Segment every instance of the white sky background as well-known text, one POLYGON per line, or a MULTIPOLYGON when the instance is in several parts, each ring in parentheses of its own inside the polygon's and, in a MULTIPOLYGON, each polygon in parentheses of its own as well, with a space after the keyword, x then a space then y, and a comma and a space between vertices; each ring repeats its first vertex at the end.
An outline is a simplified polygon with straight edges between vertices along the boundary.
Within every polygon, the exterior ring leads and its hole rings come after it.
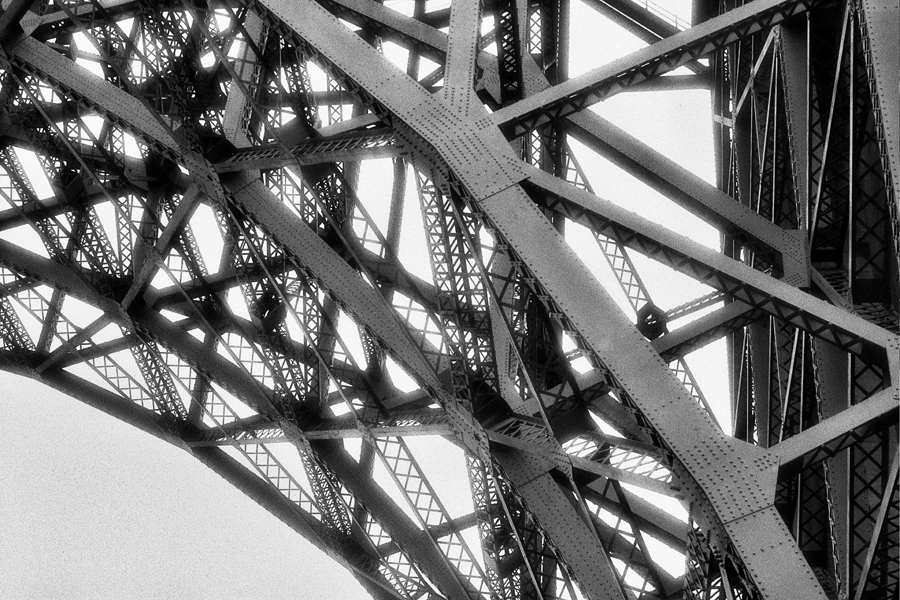
MULTIPOLYGON (((182 451, 35 382, 0 372, 0 420, 5 434, 0 446, 0 600, 34 598, 190 598, 257 599, 368 598, 351 575, 251 500, 182 451)), ((708 91, 621 93, 594 110, 708 181, 713 181, 712 140, 708 91)), ((571 142, 597 194, 716 248, 719 234, 690 217, 644 185, 571 142)), ((577 1, 572 2, 572 76, 641 47, 642 43, 577 1)), ((721 422, 729 429, 728 400, 723 341, 694 353, 688 360, 721 422)), ((708 292, 688 279, 631 253, 656 303, 666 310, 708 292)), ((595 244, 572 226, 568 238, 603 279, 606 266, 595 244)), ((686 17, 690 14, 690 0, 657 3, 686 17)), ((360 196, 382 188, 376 181, 367 186, 364 167, 360 196)), ((452 481, 434 480, 440 491, 452 486, 452 481)))

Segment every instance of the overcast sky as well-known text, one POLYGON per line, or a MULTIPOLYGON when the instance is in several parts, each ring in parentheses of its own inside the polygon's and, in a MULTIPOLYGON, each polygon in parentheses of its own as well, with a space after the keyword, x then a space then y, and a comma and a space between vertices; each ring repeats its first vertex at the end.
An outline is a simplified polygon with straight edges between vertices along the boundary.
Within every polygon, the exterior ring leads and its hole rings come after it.
POLYGON ((172 600, 214 598, 230 599, 369 598, 350 574, 232 486, 183 451, 33 381, 4 374, 0 380, 0 417, 5 433, 0 450, 0 599, 89 598, 93 599, 164 598, 172 600))

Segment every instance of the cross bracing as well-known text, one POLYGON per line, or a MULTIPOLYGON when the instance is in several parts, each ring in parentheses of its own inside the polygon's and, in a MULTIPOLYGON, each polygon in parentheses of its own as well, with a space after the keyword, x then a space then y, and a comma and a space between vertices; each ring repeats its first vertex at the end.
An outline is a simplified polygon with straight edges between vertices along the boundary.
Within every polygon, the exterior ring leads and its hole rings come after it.
POLYGON ((36 379, 183 448, 341 563, 376 598, 893 598, 898 593, 898 228, 895 181, 900 171, 897 2, 804 0, 696 1, 690 21, 650 2, 591 0, 585 4, 639 37, 647 46, 570 78, 570 2, 409 1, 392 7, 370 0, 261 0, 253 2, 10 1, 0 15, 2 130, 0 153, 0 356, 5 370, 36 379), (589 109, 614 95, 696 87, 711 93, 717 186, 710 184, 589 109), (595 154, 719 230, 720 246, 712 249, 607 199, 582 163, 595 154), (716 339, 726 342, 730 419, 717 418, 686 357, 716 339), (467 468, 455 499, 440 494, 422 465, 419 436, 442 436, 459 448, 467 468), (704 285, 687 303, 667 304, 640 268, 650 259, 704 285), (612 277, 603 285, 566 237, 581 226, 612 277), (379 164, 383 198, 372 202, 365 171, 379 164), (408 260, 409 229, 415 227, 423 270, 408 260), (675 570, 654 549, 660 543, 684 558, 675 570), (688 522, 657 500, 662 494, 680 502, 688 522))

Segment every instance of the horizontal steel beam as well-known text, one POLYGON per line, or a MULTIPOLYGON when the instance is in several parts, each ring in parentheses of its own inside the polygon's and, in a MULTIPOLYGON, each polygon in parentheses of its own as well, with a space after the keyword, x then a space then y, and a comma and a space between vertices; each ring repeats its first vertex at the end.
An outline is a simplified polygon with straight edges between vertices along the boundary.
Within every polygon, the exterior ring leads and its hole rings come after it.
POLYGON ((769 451, 780 460, 780 477, 784 477, 816 463, 831 457, 866 438, 873 433, 898 424, 898 413, 900 413, 900 401, 894 389, 888 387, 865 400, 838 413, 822 422, 771 447, 769 451))
POLYGON ((106 201, 111 197, 115 197, 119 192, 111 189, 98 190, 92 186, 84 196, 73 201, 60 196, 35 202, 28 203, 12 208, 0 211, 0 232, 23 225, 27 225, 75 210, 88 208, 106 201))
MULTIPOLYGON (((369 425, 364 432, 358 427, 353 419, 347 420, 327 419, 313 428, 303 429, 304 436, 309 440, 368 439, 370 435, 376 438, 387 437, 437 436, 450 437, 452 433, 445 419, 441 422, 422 424, 394 425, 369 425)), ((250 444, 291 443, 277 423, 268 422, 255 425, 237 431, 228 429, 226 434, 213 430, 199 440, 186 442, 191 447, 224 446, 250 444)))
MULTIPOLYGON (((567 454, 564 459, 569 461, 574 472, 579 471, 584 474, 614 479, 623 483, 627 483, 657 493, 670 496, 676 491, 670 482, 642 475, 601 462, 573 455, 567 454)), ((488 429, 488 436, 491 441, 506 446, 510 449, 532 454, 535 458, 540 457, 545 457, 551 454, 545 446, 499 433, 488 429)))
POLYGON ((268 169, 299 165, 308 166, 329 163, 400 156, 402 148, 397 144, 393 134, 380 129, 365 135, 341 136, 336 138, 316 139, 292 146, 285 154, 280 145, 262 146, 254 146, 240 149, 226 159, 214 165, 216 172, 222 173, 268 169))
POLYGON ((574 471, 580 471, 625 483, 669 497, 677 495, 679 488, 670 482, 655 478, 630 472, 630 471, 576 456, 569 456, 574 471))
POLYGON ((686 355, 727 334, 742 328, 759 318, 763 313, 741 302, 729 302, 724 306, 666 334, 652 341, 651 345, 666 362, 671 362, 686 355))
MULTIPOLYGON (((31 12, 21 20, 21 25, 26 34, 33 35, 40 40, 44 34, 59 31, 59 27, 68 26, 75 27, 71 17, 89 19, 96 13, 96 7, 93 3, 77 4, 64 10, 58 10, 41 14, 31 12)), ((137 11, 139 7, 139 0, 105 0, 99 3, 110 17, 117 17, 137 11)), ((171 4, 168 2, 162 2, 159 4, 171 4)))
POLYGON ((617 516, 621 515, 632 518, 636 522, 643 532, 647 533, 675 549, 681 550, 685 548, 688 542, 690 530, 688 523, 674 516, 653 503, 641 497, 638 493, 622 488, 622 493, 627 503, 627 510, 619 505, 614 493, 606 488, 606 483, 604 479, 598 479, 579 488, 586 499, 599 505, 617 516))
MULTIPOLYGON (((899 342, 896 335, 853 314, 819 300, 784 282, 777 280, 742 263, 712 250, 633 213, 532 167, 526 167, 535 194, 548 194, 560 204, 559 209, 569 218, 588 225, 593 229, 617 240, 624 245, 671 266, 752 307, 757 308, 786 320, 792 324, 846 350, 884 360, 897 360, 894 354, 899 342)), ((547 205, 554 209, 554 200, 550 199, 547 205)))
POLYGON ((575 138, 628 172, 640 178, 671 200, 763 256, 776 265, 783 274, 785 281, 797 287, 809 287, 809 267, 804 232, 784 230, 655 150, 593 112, 587 111, 570 116, 565 125, 565 130, 575 138))
POLYGON ((493 122, 512 135, 516 136, 547 122, 568 116, 612 95, 626 87, 673 70, 689 62, 761 30, 775 25, 790 17, 805 12, 814 0, 755 0, 647 47, 541 92, 527 97, 492 114, 493 122))
POLYGON ((627 93, 638 92, 658 92, 688 90, 708 90, 712 88, 713 84, 711 77, 703 74, 695 75, 670 75, 653 78, 630 87, 622 91, 627 93))
MULTIPOLYGON (((592 112, 585 111, 570 116, 567 125, 576 138, 596 150, 627 171, 640 175, 663 193, 689 210, 727 231, 759 252, 770 255, 789 275, 795 285, 807 286, 807 260, 803 235, 783 230, 732 199, 700 178, 592 112)), ((338 0, 329 4, 330 9, 337 6, 364 14, 367 19, 419 46, 428 46, 442 56, 446 53, 448 35, 369 0, 338 0)), ((533 94, 552 88, 537 65, 526 57, 523 66, 525 90, 533 94)), ((482 83, 498 79, 496 57, 483 52, 479 57, 479 65, 484 72, 482 83)), ((640 84, 652 86, 669 78, 658 77, 640 84)))
POLYGON ((135 347, 143 342, 136 335, 128 335, 123 337, 104 342, 80 349, 60 359, 58 365, 63 368, 83 362, 91 361, 102 356, 108 356, 117 352, 135 347))
MULTIPOLYGON (((428 527, 426 532, 434 539, 440 539, 454 533, 458 533, 477 525, 477 515, 473 512, 468 514, 455 518, 448 522, 428 527)), ((378 554, 388 556, 400 550, 396 542, 392 540, 377 547, 378 554)))

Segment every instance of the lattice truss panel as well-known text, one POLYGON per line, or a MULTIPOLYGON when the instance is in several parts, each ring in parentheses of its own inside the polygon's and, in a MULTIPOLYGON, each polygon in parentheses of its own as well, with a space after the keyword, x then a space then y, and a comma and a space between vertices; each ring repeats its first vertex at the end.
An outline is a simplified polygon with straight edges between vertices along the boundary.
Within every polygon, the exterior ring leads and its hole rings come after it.
POLYGON ((898 592, 898 231, 896 182, 900 174, 898 2, 809 0, 697 1, 690 20, 643 0, 587 0, 584 5, 643 40, 644 48, 570 79, 570 1, 411 0, 384 5, 373 0, 148 1, 4 0, 0 26, 0 363, 7 371, 35 378, 185 449, 345 565, 375 598, 895 598, 898 592), (586 108, 619 93, 706 89, 712 104, 717 186, 713 186, 586 108), (658 202, 679 205, 721 232, 717 251, 597 195, 588 165, 600 157, 621 177, 637 177, 658 202), (728 395, 717 417, 689 365, 693 351, 714 342, 727 354, 728 395), (672 285, 696 291, 688 302, 670 300, 672 285))

